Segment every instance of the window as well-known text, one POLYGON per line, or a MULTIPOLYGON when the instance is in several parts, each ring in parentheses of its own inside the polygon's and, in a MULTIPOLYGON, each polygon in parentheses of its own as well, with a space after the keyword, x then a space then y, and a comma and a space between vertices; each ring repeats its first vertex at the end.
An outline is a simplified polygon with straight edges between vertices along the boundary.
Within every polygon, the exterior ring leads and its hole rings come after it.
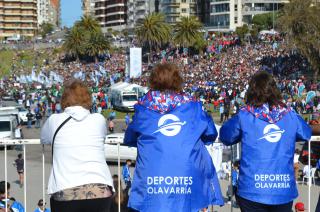
POLYGON ((0 132, 9 131, 10 131, 10 122, 8 121, 1 121, 0 124, 0 132))
POLYGON ((234 20, 235 24, 239 23, 238 22, 238 17, 235 17, 234 20))
POLYGON ((187 13, 187 9, 186 8, 182 8, 182 13, 187 13))
POLYGON ((183 0, 180 2, 185 3, 186 3, 186 0, 183 0))
POLYGON ((235 11, 238 11, 238 6, 239 5, 235 4, 235 11))

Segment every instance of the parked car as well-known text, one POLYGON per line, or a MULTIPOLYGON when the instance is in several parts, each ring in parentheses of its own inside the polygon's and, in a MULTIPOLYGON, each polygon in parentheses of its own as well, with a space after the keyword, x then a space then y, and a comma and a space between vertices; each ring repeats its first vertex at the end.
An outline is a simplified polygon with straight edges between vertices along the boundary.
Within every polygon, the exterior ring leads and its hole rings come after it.
POLYGON ((105 155, 106 161, 114 161, 112 162, 118 161, 118 142, 120 145, 119 151, 120 155, 120 162, 124 162, 128 159, 133 160, 131 161, 136 161, 137 153, 137 148, 133 147, 129 147, 124 145, 123 142, 124 137, 124 133, 113 133, 115 134, 110 134, 106 136, 104 147, 105 151, 105 155))

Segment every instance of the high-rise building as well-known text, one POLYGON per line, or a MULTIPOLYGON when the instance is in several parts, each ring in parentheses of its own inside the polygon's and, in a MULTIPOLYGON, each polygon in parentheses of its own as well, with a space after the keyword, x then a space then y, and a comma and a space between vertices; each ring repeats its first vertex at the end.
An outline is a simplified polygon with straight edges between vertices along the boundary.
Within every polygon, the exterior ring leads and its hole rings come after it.
POLYGON ((253 16, 259 14, 267 13, 277 11, 284 6, 284 4, 289 2, 289 0, 211 0, 210 3, 210 17, 207 21, 206 25, 209 30, 216 31, 234 31, 238 27, 243 26, 243 24, 251 24, 253 16))
POLYGON ((155 1, 147 0, 128 0, 127 5, 127 18, 128 16, 127 24, 128 28, 134 28, 135 25, 140 22, 149 14, 153 12, 155 12, 155 1))
POLYGON ((185 16, 195 16, 199 13, 197 12, 198 8, 197 0, 160 0, 159 3, 159 12, 160 12, 164 13, 166 17, 166 21, 171 24, 173 24, 180 20, 180 17, 185 16))
POLYGON ((127 0, 96 0, 95 2, 94 13, 94 17, 97 19, 101 26, 104 32, 106 32, 108 28, 110 28, 116 30, 122 30, 126 27, 127 21, 127 0))
POLYGON ((0 0, 0 37, 5 38, 16 36, 25 36, 30 37, 34 36, 37 29, 37 0, 0 0))
POLYGON ((89 16, 93 16, 94 15, 94 11, 95 3, 96 0, 82 0, 82 7, 83 15, 89 16))
POLYGON ((37 6, 38 22, 38 26, 39 26, 44 23, 50 23, 56 27, 59 27, 60 23, 60 1, 58 0, 37 0, 37 6))

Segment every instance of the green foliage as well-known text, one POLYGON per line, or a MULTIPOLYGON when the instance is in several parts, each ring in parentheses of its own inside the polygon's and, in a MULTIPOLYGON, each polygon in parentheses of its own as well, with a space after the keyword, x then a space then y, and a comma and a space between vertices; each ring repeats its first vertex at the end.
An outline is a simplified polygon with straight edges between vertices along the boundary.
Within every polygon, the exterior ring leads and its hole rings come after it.
POLYGON ((150 50, 152 46, 158 47, 165 43, 169 41, 171 37, 171 26, 165 22, 165 18, 164 14, 158 13, 152 13, 148 15, 147 15, 142 22, 137 24, 136 28, 135 33, 140 43, 148 43, 150 48, 150 50))
POLYGON ((69 32, 66 37, 66 41, 63 47, 66 53, 77 58, 77 61, 80 56, 89 56, 94 57, 97 61, 97 56, 102 53, 106 50, 110 48, 110 45, 103 35, 101 28, 99 24, 96 20, 89 16, 83 16, 80 21, 76 22, 69 32))
POLYGON ((291 48, 295 48, 299 50, 302 55, 307 58, 313 69, 314 73, 314 80, 318 80, 318 75, 320 68, 320 4, 313 4, 313 0, 291 0, 290 3, 286 4, 281 13, 279 18, 278 23, 282 31, 286 33, 288 42, 291 48))
POLYGON ((249 34, 249 30, 248 25, 245 24, 241 27, 237 27, 236 30, 236 34, 241 38, 243 39, 248 32, 249 34))
POLYGON ((199 39, 203 39, 203 35, 201 31, 203 27, 201 23, 198 19, 197 17, 193 16, 189 17, 181 17, 181 20, 175 24, 174 29, 174 42, 179 45, 183 47, 189 47, 195 44, 199 39))
POLYGON ((40 25, 40 34, 44 39, 49 33, 53 32, 54 28, 54 26, 50 23, 44 23, 40 25))
POLYGON ((207 47, 207 42, 204 38, 203 40, 203 37, 198 37, 193 46, 200 54, 203 54, 203 50, 207 47))
POLYGON ((254 16, 252 20, 252 23, 257 27, 258 31, 264 30, 268 30, 273 28, 273 19, 276 22, 278 15, 278 14, 276 11, 273 15, 273 12, 270 13, 260 14, 254 16))

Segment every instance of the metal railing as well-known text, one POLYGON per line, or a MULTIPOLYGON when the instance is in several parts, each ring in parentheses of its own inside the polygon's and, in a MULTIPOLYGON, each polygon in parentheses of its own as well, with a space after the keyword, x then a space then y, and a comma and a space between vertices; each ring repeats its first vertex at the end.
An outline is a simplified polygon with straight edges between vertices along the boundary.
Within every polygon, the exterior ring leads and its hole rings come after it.
MULTIPOLYGON (((27 177, 26 172, 27 174, 27 169, 26 150, 25 145, 42 145, 42 154, 41 152, 42 158, 42 199, 45 204, 46 195, 45 160, 45 146, 40 143, 40 139, 9 139, 7 140, 0 140, 0 147, 4 146, 4 150, 5 176, 5 182, 8 182, 8 167, 7 154, 8 146, 15 145, 22 145, 23 147, 24 170, 24 192, 23 190, 24 196, 24 204, 25 212, 28 212, 27 205, 27 177)), ((118 149, 117 171, 119 176, 118 187, 119 191, 118 192, 118 199, 120 200, 121 178, 120 149, 120 144, 122 143, 117 143, 118 149)), ((311 140, 308 144, 308 164, 311 168, 311 142, 320 141, 320 136, 312 136, 311 140)), ((308 179, 308 208, 311 212, 311 192, 312 180, 310 176, 308 179)), ((7 192, 8 188, 7 187, 7 183, 5 183, 5 198, 8 199, 7 192)), ((120 202, 118 201, 119 212, 121 211, 120 202)), ((233 211, 233 207, 231 205, 231 211, 233 211)), ((6 212, 8 212, 8 208, 6 206, 6 212)), ((231 176, 230 179, 231 182, 231 176)))

